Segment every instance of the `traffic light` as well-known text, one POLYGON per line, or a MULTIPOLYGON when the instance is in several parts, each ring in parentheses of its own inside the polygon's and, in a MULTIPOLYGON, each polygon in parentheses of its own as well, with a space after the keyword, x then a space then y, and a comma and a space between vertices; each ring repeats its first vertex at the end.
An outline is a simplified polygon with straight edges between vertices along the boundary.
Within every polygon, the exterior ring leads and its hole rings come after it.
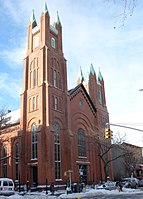
POLYGON ((114 132, 109 129, 111 128, 105 128, 105 139, 112 139, 113 133, 114 132))
POLYGON ((110 139, 114 138, 113 137, 113 131, 110 130, 110 139))
POLYGON ((109 139, 110 135, 110 129, 109 128, 105 128, 105 139, 109 139))

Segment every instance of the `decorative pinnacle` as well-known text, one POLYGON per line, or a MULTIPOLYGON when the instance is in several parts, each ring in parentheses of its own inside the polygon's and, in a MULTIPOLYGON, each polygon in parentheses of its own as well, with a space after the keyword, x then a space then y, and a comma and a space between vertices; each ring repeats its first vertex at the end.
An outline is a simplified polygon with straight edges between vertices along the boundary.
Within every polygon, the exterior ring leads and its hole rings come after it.
POLYGON ((58 12, 57 10, 57 22, 55 23, 60 24, 61 24, 58 12))
POLYGON ((43 13, 46 14, 48 12, 49 14, 47 4, 45 1, 43 9, 43 13))
POLYGON ((30 20, 32 24, 32 28, 36 27, 37 25, 36 18, 35 17, 34 10, 32 10, 32 12, 30 20))
POLYGON ((90 68, 90 73, 92 73, 92 75, 95 75, 95 72, 92 62, 90 68))
POLYGON ((100 71, 100 66, 99 69, 98 77, 100 80, 101 82, 103 79, 103 77, 100 71))

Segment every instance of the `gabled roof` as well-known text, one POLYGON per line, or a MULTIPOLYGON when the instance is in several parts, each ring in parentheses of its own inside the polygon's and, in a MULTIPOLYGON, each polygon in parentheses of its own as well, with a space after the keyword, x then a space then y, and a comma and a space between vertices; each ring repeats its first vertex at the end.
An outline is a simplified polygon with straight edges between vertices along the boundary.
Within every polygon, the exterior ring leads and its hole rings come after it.
POLYGON ((69 89, 70 99, 71 100, 80 92, 82 92, 86 98, 90 107, 92 110, 93 113, 94 111, 94 115, 97 111, 96 108, 93 103, 91 99, 84 86, 81 82, 79 85, 78 85, 74 88, 70 90, 69 89))

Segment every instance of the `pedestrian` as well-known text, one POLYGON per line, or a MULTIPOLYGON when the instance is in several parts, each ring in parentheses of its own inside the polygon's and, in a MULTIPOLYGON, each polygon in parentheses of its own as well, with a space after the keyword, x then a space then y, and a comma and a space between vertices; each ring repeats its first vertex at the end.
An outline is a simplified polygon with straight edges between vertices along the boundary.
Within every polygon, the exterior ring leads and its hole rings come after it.
POLYGON ((54 195, 55 189, 53 181, 50 186, 50 189, 51 195, 54 195))
POLYGON ((120 191, 124 191, 122 190, 123 186, 121 181, 119 181, 117 186, 118 186, 119 193, 120 191))

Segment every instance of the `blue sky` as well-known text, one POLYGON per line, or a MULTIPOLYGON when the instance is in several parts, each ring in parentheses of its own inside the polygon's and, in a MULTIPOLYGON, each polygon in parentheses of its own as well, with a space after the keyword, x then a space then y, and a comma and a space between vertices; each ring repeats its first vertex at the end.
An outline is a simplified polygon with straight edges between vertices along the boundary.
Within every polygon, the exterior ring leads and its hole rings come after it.
MULTIPOLYGON (((59 14, 63 29, 63 41, 64 55, 67 60, 68 82, 68 88, 74 87, 76 84, 76 80, 80 66, 82 67, 83 73, 86 79, 90 66, 92 62, 97 75, 100 67, 105 83, 106 95, 106 100, 111 123, 123 123, 129 126, 132 124, 137 128, 143 129, 143 108, 142 104, 143 98, 143 92, 139 92, 139 89, 143 87, 143 15, 142 9, 143 5, 143 1, 135 1, 136 6, 132 14, 131 10, 133 6, 128 4, 126 7, 127 18, 123 21, 124 3, 126 1, 118 0, 119 1, 113 0, 74 0, 48 0, 47 3, 52 25, 55 20, 57 10, 59 14)), ((37 22, 39 23, 40 17, 43 7, 45 1, 34 0, 32 1, 27 0, 23 1, 19 0, 6 0, 0 2, 0 76, 0 107, 6 106, 9 109, 15 110, 20 107, 20 97, 19 97, 22 87, 23 59, 25 55, 27 42, 27 29, 32 10, 34 9, 37 22)), ((143 133, 132 131, 122 130, 112 127, 115 132, 121 131, 128 134, 133 143, 142 145, 143 141, 143 133)))

